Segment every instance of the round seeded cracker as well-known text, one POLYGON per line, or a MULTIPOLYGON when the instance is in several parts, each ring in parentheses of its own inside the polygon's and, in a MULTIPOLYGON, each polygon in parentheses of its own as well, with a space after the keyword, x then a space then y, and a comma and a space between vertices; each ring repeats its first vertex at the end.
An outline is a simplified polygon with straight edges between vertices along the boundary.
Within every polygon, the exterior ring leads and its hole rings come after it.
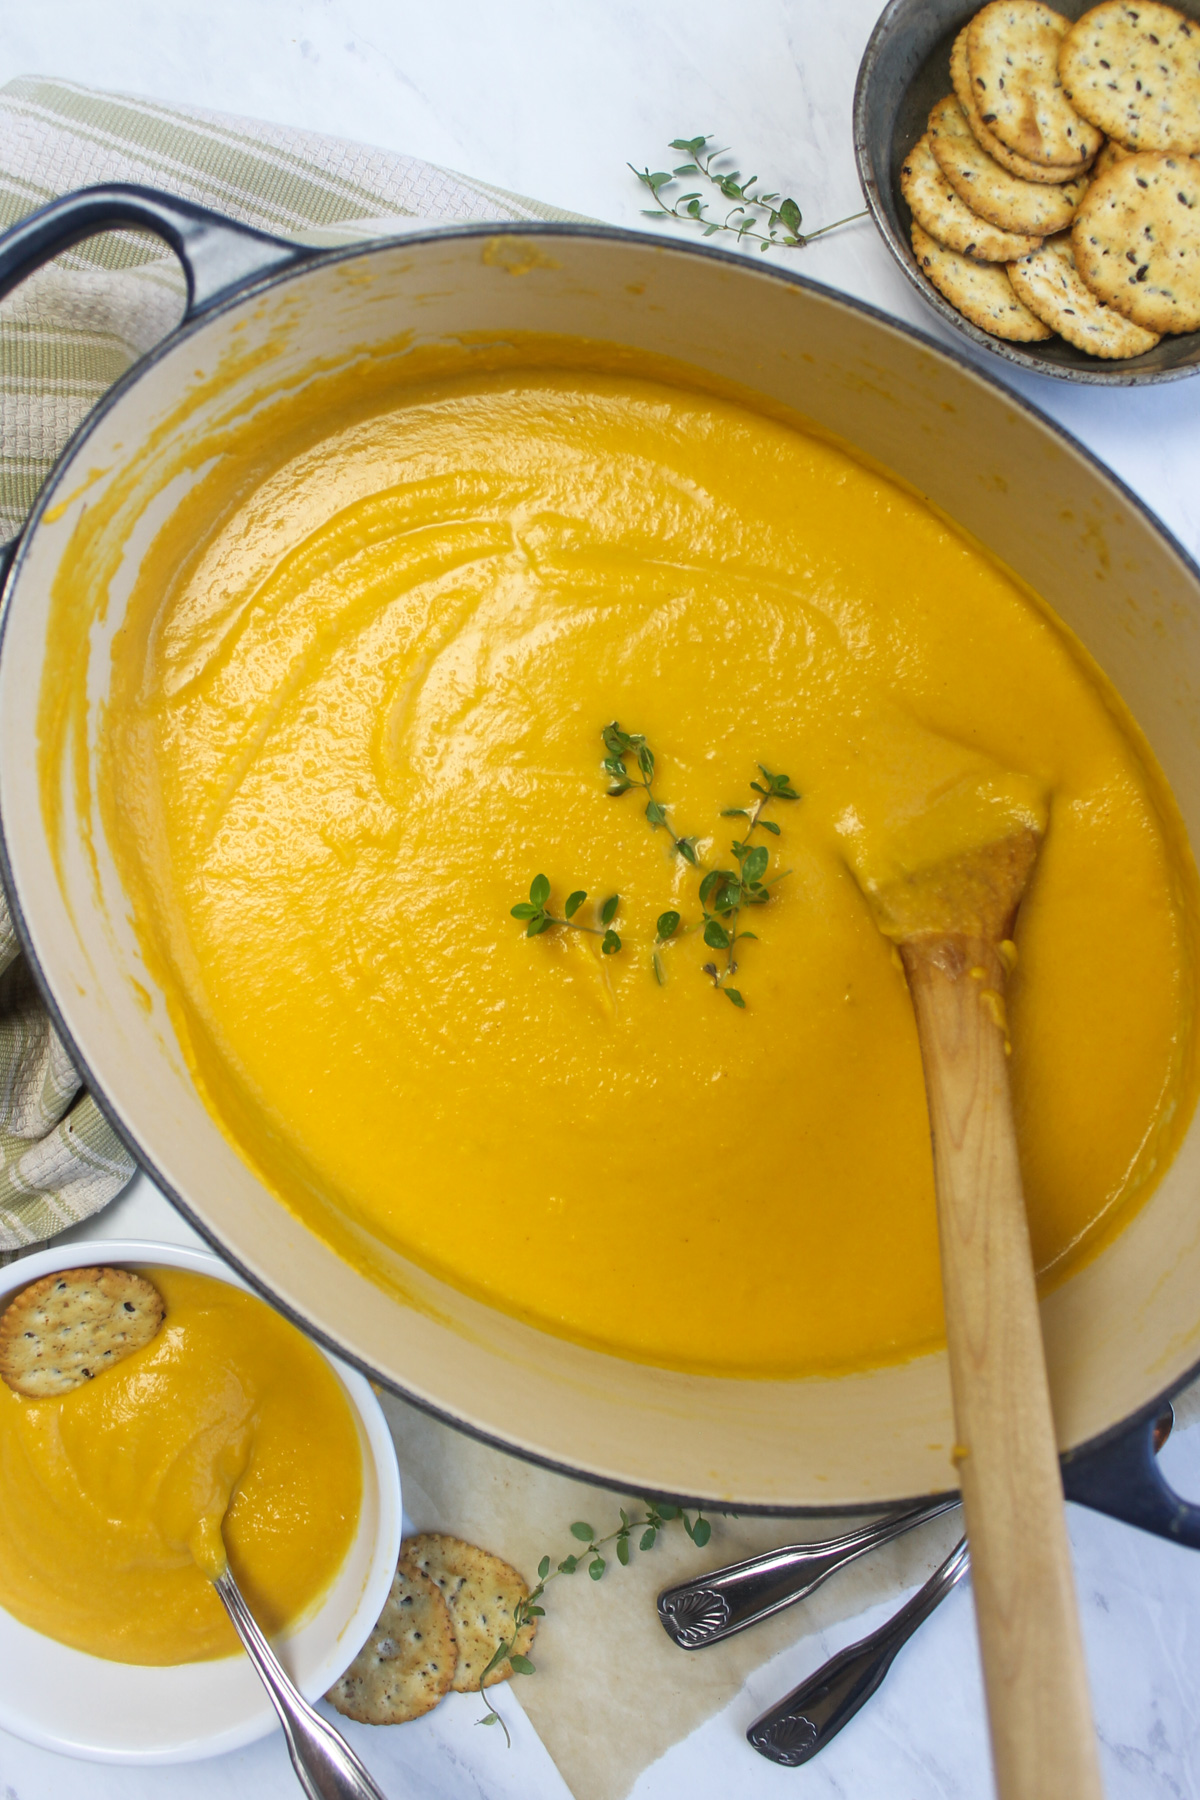
POLYGON ((1015 293, 1003 264, 981 264, 939 244, 914 221, 911 236, 919 267, 929 280, 966 318, 988 333, 1011 341, 1030 342, 1049 339, 1054 333, 1022 303, 1015 293))
POLYGON ((366 1644, 325 1697, 340 1714, 365 1724, 383 1725, 407 1722, 432 1710, 452 1686, 457 1662, 455 1635, 446 1603, 435 1583, 401 1557, 386 1602, 366 1644))
POLYGON ((900 175, 901 190, 916 221, 940 243, 982 262, 1010 262, 1038 247, 1042 237, 1008 232, 986 222, 960 198, 941 171, 926 133, 905 158, 900 175))
POLYGON ((1042 165, 1011 150, 984 123, 972 88, 967 53, 968 24, 961 30, 952 47, 950 62, 951 82, 971 131, 982 149, 1004 169, 1022 179, 1054 185, 1059 185, 1078 176, 1082 169, 1076 165, 1042 165))
POLYGON ((1183 156, 1144 152, 1120 160, 1090 187, 1078 210, 1072 232, 1075 257, 1080 275, 1098 299, 1149 332, 1174 333, 1200 330, 1200 161, 1183 156))
POLYGON ((1042 237, 1068 227, 1088 180, 1082 175, 1063 185, 1029 182, 1006 171, 983 150, 974 136, 957 97, 951 94, 934 107, 928 118, 929 145, 946 181, 975 214, 1004 231, 1042 237))
POLYGON ((1129 149, 1200 153, 1200 26, 1172 7, 1149 0, 1105 0, 1074 22, 1059 46, 1059 69, 1064 89, 1077 111, 1129 149))
POLYGON ((165 1311, 162 1297, 151 1282, 128 1270, 109 1267, 91 1267, 64 1271, 43 1277, 20 1291, 0 1316, 0 1378, 17 1393, 36 1398, 55 1396, 79 1387, 152 1340, 161 1326, 165 1311))
MULTIPOLYGON (((453 1681, 455 1692, 479 1692, 482 1674, 501 1645, 513 1638, 515 1606, 530 1595, 528 1585, 517 1571, 501 1559, 458 1538, 440 1533, 422 1533, 403 1542, 401 1559, 422 1572, 440 1589, 448 1608, 457 1648, 457 1665, 453 1681)), ((534 1638, 536 1619, 523 1625, 514 1643, 514 1654, 526 1655, 534 1638)), ((482 1685, 488 1687, 508 1679, 513 1671, 507 1658, 488 1674, 482 1685)))
POLYGON ((1009 149, 1036 163, 1079 168, 1090 161, 1101 147, 1102 134, 1078 114, 1066 96, 1058 71, 1058 50, 1070 22, 1039 0, 990 0, 967 27, 967 56, 971 86, 984 125, 1009 149))
POLYGON ((1008 275, 1015 292, 1030 310, 1073 345, 1090 354, 1108 359, 1135 357, 1154 347, 1160 340, 1159 334, 1147 331, 1102 304, 1082 281, 1076 268, 1069 234, 1064 233, 1008 267, 1008 275))

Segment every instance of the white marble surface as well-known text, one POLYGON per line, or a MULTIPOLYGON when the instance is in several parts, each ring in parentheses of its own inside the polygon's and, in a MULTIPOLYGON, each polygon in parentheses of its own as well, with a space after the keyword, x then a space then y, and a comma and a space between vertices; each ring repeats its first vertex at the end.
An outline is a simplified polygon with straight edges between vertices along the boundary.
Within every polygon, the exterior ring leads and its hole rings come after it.
MULTIPOLYGON (((854 71, 879 6, 867 0, 505 0, 175 0, 45 0, 25 9, 8 0, 0 14, 0 80, 35 72, 304 125, 422 156, 601 219, 653 230, 625 161, 663 166, 669 138, 709 130, 736 146, 740 161, 799 199, 810 227, 853 210, 859 200, 849 141, 854 71)), ((756 1675, 732 1706, 642 1775, 635 1800, 748 1800, 801 1792, 815 1800, 973 1800, 988 1792, 986 1742, 968 1591, 958 1590, 901 1657, 882 1692, 822 1758, 798 1774, 770 1767, 748 1751, 742 1736, 749 1720, 828 1654, 879 1621, 869 1614, 822 1640, 805 1638, 756 1675)), ((1070 1519, 1109 1800, 1190 1800, 1200 1794, 1200 1558, 1072 1507, 1070 1519)), ((993 370, 1080 436, 1154 506, 1194 554, 1200 553, 1200 381, 1125 393, 1024 378, 996 362, 993 370)), ((352 1731, 395 1800, 561 1800, 566 1790, 511 1697, 514 1749, 476 1726, 471 1702, 446 1706, 403 1732, 352 1731)), ((0 1736, 0 1797, 7 1800, 208 1800, 254 1793, 256 1800, 289 1800, 295 1790, 280 1741, 189 1770, 130 1772, 68 1762, 0 1736)), ((866 221, 798 254, 797 267, 940 335, 942 328, 895 269, 866 221)), ((183 1227, 143 1182, 96 1227, 178 1234, 183 1227)), ((1163 1460, 1182 1491, 1200 1495, 1200 1428, 1178 1432, 1163 1460)))

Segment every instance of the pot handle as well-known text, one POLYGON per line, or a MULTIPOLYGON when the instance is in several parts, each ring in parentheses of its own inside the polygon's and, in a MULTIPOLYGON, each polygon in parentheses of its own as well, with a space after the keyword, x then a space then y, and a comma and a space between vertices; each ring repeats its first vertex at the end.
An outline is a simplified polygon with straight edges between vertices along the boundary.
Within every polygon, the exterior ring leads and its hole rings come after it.
MULTIPOLYGON (((114 183, 83 189, 54 200, 20 220, 0 236, 0 299, 49 260, 81 241, 105 230, 131 226, 151 231, 166 240, 182 263, 188 291, 184 319, 194 318, 220 300, 265 275, 305 261, 317 253, 229 219, 185 199, 137 185, 114 183)), ((19 537, 0 545, 0 585, 5 580, 20 541, 19 537)))
POLYGON ((228 294, 263 275, 305 260, 318 253, 226 218, 192 202, 142 186, 116 183, 84 189, 54 200, 20 220, 0 237, 0 298, 47 261, 91 235, 124 226, 145 229, 165 239, 182 263, 187 283, 186 318, 194 317, 228 294))
POLYGON ((1070 1452, 1060 1460, 1066 1498, 1194 1550, 1200 1548, 1200 1507, 1181 1498, 1168 1484, 1158 1466, 1157 1453, 1174 1420, 1168 1407, 1140 1420, 1098 1448, 1070 1452))

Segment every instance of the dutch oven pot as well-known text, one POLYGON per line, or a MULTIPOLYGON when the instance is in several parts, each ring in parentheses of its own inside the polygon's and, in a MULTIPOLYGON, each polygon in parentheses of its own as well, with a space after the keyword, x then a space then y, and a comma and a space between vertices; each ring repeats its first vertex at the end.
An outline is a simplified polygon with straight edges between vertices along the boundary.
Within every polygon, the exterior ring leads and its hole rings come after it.
MULTIPOLYGON (((625 1490, 775 1511, 875 1508, 947 1489, 954 1438, 944 1355, 831 1379, 732 1381, 649 1368, 555 1339, 461 1294, 396 1256, 380 1285, 345 1263, 267 1190, 218 1128, 193 1086, 156 985, 142 962, 99 816, 81 820, 66 786, 57 865, 39 792, 37 748, 50 590, 81 513, 190 396, 189 432, 200 441, 237 391, 204 394, 202 379, 236 343, 243 368, 262 350, 277 381, 299 379, 318 357, 335 364, 409 331, 414 345, 549 332, 613 342, 675 359, 806 415, 892 469, 1001 557, 1058 611, 1124 695, 1170 779, 1195 843, 1200 836, 1200 573, 1133 495, 1071 438, 968 362, 868 307, 786 272, 706 248, 589 226, 458 227, 336 252, 306 253, 150 190, 113 187, 67 197, 17 225, 0 244, 0 293, 69 244, 106 227, 137 225, 165 236, 183 261, 190 295, 183 325, 121 381, 92 414, 55 469, 11 558, 0 648, 0 805, 6 878, 19 927, 59 1026, 113 1124, 181 1211, 268 1297, 337 1353, 413 1401, 518 1453, 625 1490)), ((1196 1122, 1150 1200, 1109 1248, 1045 1298, 1041 1312, 1068 1493, 1182 1541, 1200 1545, 1200 1516, 1162 1486, 1149 1445, 1154 1414, 1200 1359, 1200 1124, 1196 1122)), ((92 724, 107 690, 111 634, 120 625, 131 572, 163 520, 120 516, 126 561, 91 634, 89 692, 92 724)))

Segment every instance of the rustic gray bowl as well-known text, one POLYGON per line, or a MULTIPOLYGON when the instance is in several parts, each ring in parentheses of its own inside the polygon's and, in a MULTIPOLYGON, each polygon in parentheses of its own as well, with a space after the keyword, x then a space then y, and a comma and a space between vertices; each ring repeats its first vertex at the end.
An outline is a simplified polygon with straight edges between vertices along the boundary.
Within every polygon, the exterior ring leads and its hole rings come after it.
MULTIPOLYGON (((950 49, 959 30, 979 9, 984 0, 889 0, 871 36, 859 68, 854 107, 855 152, 861 184, 870 211, 896 261, 925 301, 952 327, 991 354, 1041 375, 1100 385, 1130 386, 1182 378, 1200 369, 1200 332, 1164 337, 1155 348, 1136 358, 1107 361, 1088 356, 1058 337, 1038 344, 1014 344, 991 336, 968 321, 932 286, 919 268, 911 246, 911 213, 900 191, 899 172, 904 159, 925 130, 929 110, 952 89, 949 72, 950 49)), ((1090 0, 1051 0, 1057 10, 1074 19, 1089 9, 1090 0)), ((1178 9, 1200 22, 1200 0, 1171 0, 1178 9)))

